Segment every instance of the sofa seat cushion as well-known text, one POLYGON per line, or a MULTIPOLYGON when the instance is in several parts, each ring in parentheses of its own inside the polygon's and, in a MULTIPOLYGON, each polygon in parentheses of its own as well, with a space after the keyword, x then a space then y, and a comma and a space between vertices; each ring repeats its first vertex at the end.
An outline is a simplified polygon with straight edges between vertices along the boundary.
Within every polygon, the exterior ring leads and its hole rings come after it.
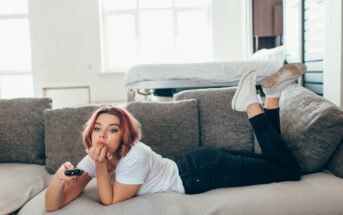
MULTIPOLYGON (((62 208, 48 214, 71 214, 75 215, 96 214, 102 214, 106 215, 121 214, 139 215, 150 214, 168 214, 172 215, 183 214, 237 214, 272 215, 276 214, 281 215, 299 214, 306 215, 339 214, 343 211, 343 179, 337 177, 330 173, 322 172, 303 176, 301 180, 294 182, 284 182, 242 187, 217 189, 205 193, 194 195, 188 195, 176 193, 168 193, 150 194, 141 196, 109 206, 103 206, 100 201, 97 191, 96 182, 94 178, 87 186, 81 196, 62 208)), ((20 215, 45 214, 44 209, 44 199, 45 191, 43 191, 23 207, 19 213, 20 215)))
POLYGON ((47 173, 43 165, 30 164, 16 163, 2 163, 0 166, 0 206, 0 214, 7 214, 16 211, 24 205, 28 201, 39 193, 45 188, 47 187, 49 182, 51 178, 51 175, 47 173))
POLYGON ((253 140, 254 140, 252 128, 248 120, 247 114, 242 112, 233 111, 231 107, 231 101, 235 92, 236 88, 219 88, 214 89, 203 89, 183 91, 174 95, 174 100, 193 99, 198 100, 200 133, 200 145, 205 146, 219 148, 225 148, 230 150, 245 151, 253 152, 253 140))
POLYGON ((188 100, 165 102, 132 102, 127 105, 126 109, 141 123, 142 137, 142 142, 150 146, 155 152, 160 154, 164 157, 175 159, 183 155, 182 154, 199 146, 199 133, 198 110, 198 106, 197 101, 193 99, 188 100))

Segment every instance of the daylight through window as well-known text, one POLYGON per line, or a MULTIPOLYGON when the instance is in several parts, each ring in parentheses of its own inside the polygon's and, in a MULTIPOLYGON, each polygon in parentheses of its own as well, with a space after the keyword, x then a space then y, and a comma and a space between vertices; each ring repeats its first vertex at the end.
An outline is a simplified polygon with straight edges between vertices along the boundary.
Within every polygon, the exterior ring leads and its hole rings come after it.
POLYGON ((209 0, 127 0, 123 1, 117 0, 101 0, 103 27, 103 52, 105 72, 124 72, 133 65, 137 64, 156 63, 189 62, 194 62, 212 60, 213 56, 212 51, 210 4, 209 0))

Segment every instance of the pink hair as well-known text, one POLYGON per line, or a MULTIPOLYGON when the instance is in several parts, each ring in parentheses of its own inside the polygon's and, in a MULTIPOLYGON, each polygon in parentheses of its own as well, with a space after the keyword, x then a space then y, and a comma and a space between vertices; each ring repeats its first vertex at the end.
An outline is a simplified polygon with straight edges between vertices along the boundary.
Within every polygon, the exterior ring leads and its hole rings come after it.
POLYGON ((141 139, 141 135, 140 124, 129 112, 124 109, 120 107, 110 106, 102 106, 96 110, 86 124, 85 129, 83 133, 83 142, 87 150, 92 146, 91 137, 97 117, 101 114, 111 114, 119 118, 120 122, 120 126, 122 137, 121 143, 118 152, 119 157, 124 157, 129 151, 133 145, 133 143, 141 139))

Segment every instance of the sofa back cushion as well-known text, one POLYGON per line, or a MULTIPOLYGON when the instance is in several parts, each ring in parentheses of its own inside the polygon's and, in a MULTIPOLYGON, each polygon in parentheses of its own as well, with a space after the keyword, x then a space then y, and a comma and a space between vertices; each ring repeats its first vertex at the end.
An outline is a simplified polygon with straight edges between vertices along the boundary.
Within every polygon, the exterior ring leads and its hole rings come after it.
POLYGON ((141 123, 142 137, 141 141, 151 147, 156 152, 167 158, 174 159, 180 157, 183 153, 198 147, 199 143, 199 134, 198 111, 197 100, 183 100, 185 101, 169 102, 132 102, 127 105, 126 109, 141 123))
POLYGON ((87 154, 84 147, 82 137, 82 132, 83 132, 85 123, 87 122, 91 115, 99 106, 85 106, 83 107, 71 107, 58 109, 46 110, 44 115, 45 117, 45 142, 46 164, 46 168, 49 173, 53 174, 64 162, 69 161, 76 167, 79 161, 87 154))
POLYGON ((19 98, 17 99, 0 99, 0 162, 17 162, 39 164, 45 164, 44 141, 44 118, 43 114, 45 109, 51 109, 51 98, 19 98))
POLYGON ((309 173, 318 171, 323 168, 335 151, 343 138, 343 110, 327 100, 302 87, 293 84, 282 92, 280 103, 280 115, 282 135, 285 141, 297 159, 303 173, 309 173))
POLYGON ((193 99, 198 100, 200 133, 200 145, 205 146, 219 148, 225 148, 231 150, 246 151, 253 152, 253 131, 249 123, 248 118, 246 113, 233 111, 231 108, 231 101, 235 91, 235 88, 219 88, 215 89, 203 89, 183 91, 174 95, 174 100, 193 99))
POLYGON ((328 169, 335 174, 335 175, 343 178, 343 139, 336 151, 333 155, 331 159, 328 164, 327 169, 328 169))

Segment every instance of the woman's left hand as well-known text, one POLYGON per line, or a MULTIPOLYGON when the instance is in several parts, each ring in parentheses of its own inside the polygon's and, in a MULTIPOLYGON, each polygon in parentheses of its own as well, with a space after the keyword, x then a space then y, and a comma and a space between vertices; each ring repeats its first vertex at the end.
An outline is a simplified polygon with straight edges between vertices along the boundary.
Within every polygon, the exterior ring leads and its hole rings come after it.
POLYGON ((108 153, 107 151, 107 147, 99 146, 91 146, 88 151, 88 155, 95 161, 100 163, 104 163, 106 160, 106 158, 108 153))

